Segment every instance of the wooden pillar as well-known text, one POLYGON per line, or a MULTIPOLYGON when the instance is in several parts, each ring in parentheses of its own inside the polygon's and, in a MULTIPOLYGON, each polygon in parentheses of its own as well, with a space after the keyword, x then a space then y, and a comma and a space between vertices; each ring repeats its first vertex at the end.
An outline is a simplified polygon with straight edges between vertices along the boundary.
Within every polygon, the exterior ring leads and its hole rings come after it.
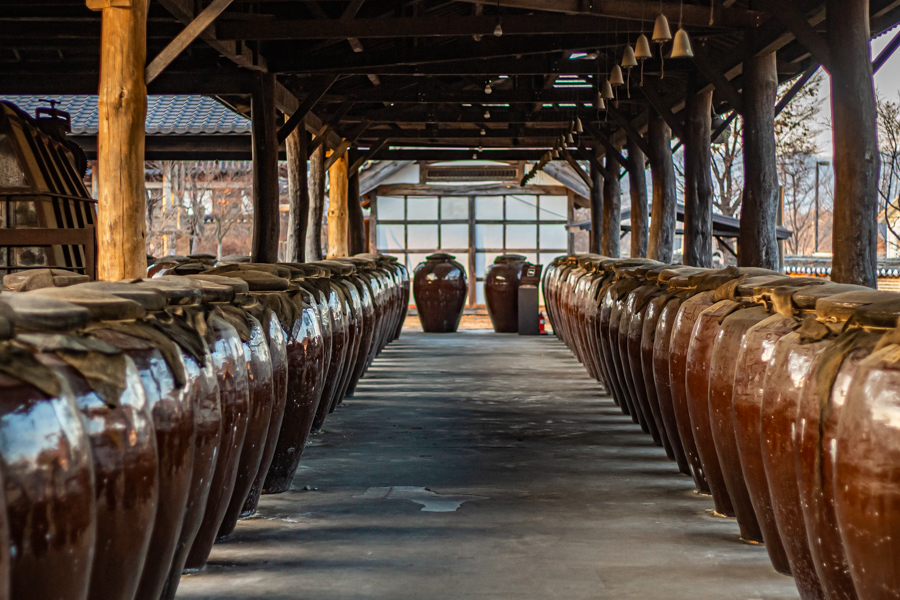
POLYGON ((144 76, 146 61, 146 28, 149 0, 132 0, 130 7, 111 7, 109 2, 88 2, 89 7, 102 9, 101 62, 98 107, 99 128, 98 135, 98 278, 104 280, 145 277, 147 268, 145 231, 146 203, 144 186, 145 126, 147 107, 147 94, 144 76))
POLYGON ((603 229, 603 206, 604 176, 600 169, 592 163, 590 169, 590 174, 593 185, 590 191, 590 208, 591 226, 589 252, 597 254, 601 254, 602 244, 601 242, 603 229))
POLYGON ((776 94, 778 85, 775 52, 760 56, 750 57, 744 62, 743 125, 744 184, 739 237, 739 265, 777 269, 779 260, 776 227, 778 219, 779 197, 774 126, 776 94))
POLYGON ((370 214, 369 221, 369 243, 367 252, 372 253, 378 253, 377 242, 377 193, 373 190, 368 194, 369 198, 369 210, 370 214))
POLYGON ((634 258, 643 258, 647 256, 648 244, 648 233, 649 223, 647 191, 645 169, 645 156, 639 145, 629 135, 627 142, 629 168, 628 172, 629 176, 631 204, 631 233, 630 256, 634 258))
POLYGON ((685 171, 684 228, 684 249, 683 264, 692 266, 712 267, 712 197, 711 164, 711 117, 712 91, 696 93, 694 85, 689 85, 686 101, 685 145, 684 150, 685 171))
POLYGON ((305 262, 306 248, 306 239, 309 215, 309 196, 307 170, 308 164, 307 148, 309 135, 302 126, 296 128, 286 139, 286 149, 289 203, 289 211, 285 262, 305 262))
POLYGON ((603 184, 603 223, 601 243, 602 255, 612 258, 619 258, 620 251, 621 199, 619 181, 619 161, 607 152, 605 162, 607 172, 603 184))
POLYGON ((652 187, 652 201, 650 231, 648 243, 648 258, 671 264, 673 259, 675 234, 677 222, 677 202, 675 173, 670 144, 672 137, 671 129, 662 117, 654 112, 650 117, 648 125, 648 143, 652 152, 650 156, 652 187))
POLYGON ((877 287, 877 238, 878 184, 880 159, 877 141, 876 112, 869 41, 869 0, 827 0, 826 5, 830 54, 831 94, 835 176, 832 281, 877 287))
POLYGON ((360 198, 359 174, 358 170, 348 177, 348 238, 349 254, 352 255, 363 253, 368 251, 366 247, 366 235, 364 218, 360 198))
POLYGON ((325 151, 324 143, 318 145, 309 158, 310 165, 309 182, 309 215, 306 242, 306 258, 308 262, 323 260, 322 244, 325 185, 325 151))
POLYGON ((253 203, 254 213, 251 252, 251 262, 274 263, 278 262, 278 249, 280 228, 278 166, 278 148, 275 101, 275 75, 255 72, 251 95, 253 181, 253 203))
POLYGON ((328 221, 328 258, 345 257, 349 255, 348 225, 348 159, 346 152, 333 163, 329 170, 329 198, 328 221))

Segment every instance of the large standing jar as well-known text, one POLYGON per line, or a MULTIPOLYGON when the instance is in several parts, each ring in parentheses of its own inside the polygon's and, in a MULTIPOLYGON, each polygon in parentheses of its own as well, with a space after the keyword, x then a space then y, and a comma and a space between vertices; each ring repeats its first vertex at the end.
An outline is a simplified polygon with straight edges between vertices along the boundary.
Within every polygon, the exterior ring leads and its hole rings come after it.
MULTIPOLYGON (((0 530, 0 598, 72 600, 85 600, 87 596, 97 529, 92 450, 71 387, 35 358, 34 351, 9 339, 8 322, 1 324, 5 341, 0 341, 4 367, 0 373, 0 459, 4 479, 2 520, 0 530)), ((0 310, 16 323, 18 330, 50 333, 65 332, 84 327, 90 320, 90 313, 85 309, 60 301, 0 293, 0 310)))
MULTIPOLYGON (((849 383, 834 445, 834 500, 837 519, 853 582, 860 600, 882 600, 895 599, 900 589, 900 489, 900 399, 900 329, 893 329, 882 337, 873 353, 857 366, 849 383)), ((862 319, 863 325, 895 323, 900 315, 900 305, 894 301, 887 306, 878 305, 881 315, 877 320, 868 315, 862 319)))
POLYGON ((484 285, 484 294, 488 312, 495 332, 500 333, 516 333, 518 329, 518 290, 522 271, 526 263, 526 257, 515 254, 505 254, 497 257, 493 264, 489 266, 485 274, 484 285))
POLYGON ((431 333, 446 333, 455 332, 458 328, 466 301, 468 287, 465 269, 451 254, 437 253, 428 256, 426 261, 417 265, 414 271, 413 292, 420 321, 424 331, 431 333))

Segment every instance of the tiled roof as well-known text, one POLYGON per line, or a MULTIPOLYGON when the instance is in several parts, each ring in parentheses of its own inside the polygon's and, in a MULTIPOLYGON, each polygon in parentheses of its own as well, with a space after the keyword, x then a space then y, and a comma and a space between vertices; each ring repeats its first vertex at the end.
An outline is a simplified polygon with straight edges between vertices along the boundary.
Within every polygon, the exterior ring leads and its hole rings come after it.
MULTIPOLYGON (((147 135, 210 134, 245 134, 250 132, 251 126, 250 120, 234 112, 221 103, 210 97, 196 96, 168 95, 163 96, 148 96, 148 111, 145 131, 147 135)), ((69 113, 72 121, 72 133, 76 135, 92 135, 98 133, 97 95, 60 96, 0 96, 0 100, 13 102, 24 111, 33 116, 38 107, 50 105, 45 100, 55 100, 59 109, 69 113)))

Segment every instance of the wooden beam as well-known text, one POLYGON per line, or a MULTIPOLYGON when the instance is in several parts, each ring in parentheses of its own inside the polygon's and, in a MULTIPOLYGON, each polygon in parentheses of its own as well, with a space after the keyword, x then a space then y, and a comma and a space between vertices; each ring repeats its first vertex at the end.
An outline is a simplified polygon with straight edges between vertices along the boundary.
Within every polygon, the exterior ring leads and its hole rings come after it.
POLYGON ((231 4, 233 0, 213 0, 204 10, 154 58, 146 68, 145 81, 149 84, 186 49, 202 32, 206 30, 225 9, 231 4))
POLYGON ((310 152, 314 151, 318 146, 327 140, 332 129, 340 122, 353 106, 353 102, 347 102, 342 105, 335 113, 330 116, 327 122, 319 129, 311 143, 310 152))
POLYGON ((289 135, 286 141, 289 209, 287 229, 286 262, 305 262, 306 240, 309 219, 308 158, 307 148, 309 140, 309 133, 298 128, 289 135))
POLYGON ((348 171, 351 176, 357 173, 362 166, 374 156, 377 152, 381 150, 390 138, 382 138, 370 146, 369 150, 365 153, 359 156, 351 165, 348 170, 348 171))
POLYGON ((279 142, 283 142, 306 117, 312 110, 316 104, 334 83, 337 79, 337 75, 332 75, 324 78, 311 88, 301 104, 295 111, 293 111, 290 117, 279 130, 277 135, 279 142))
MULTIPOLYGON (((598 148, 592 149, 579 146, 574 149, 574 152, 583 160, 587 161, 594 168, 598 169, 603 177, 609 176, 605 169, 606 168, 601 161, 604 151, 598 148)), ((617 178, 618 173, 612 175, 617 178)))
POLYGON ((357 129, 355 133, 342 141, 333 152, 326 162, 325 168, 328 169, 355 143, 358 138, 368 126, 370 123, 362 123, 357 129))
POLYGON ((622 127, 622 129, 628 138, 634 142, 644 155, 650 155, 650 148, 648 143, 633 124, 630 118, 622 113, 610 103, 607 109, 610 113, 622 127))
POLYGON ((131 0, 126 7, 107 7, 102 9, 101 66, 98 105, 99 130, 98 135, 98 279, 114 281, 127 278, 145 277, 146 273, 144 142, 147 107, 144 68, 146 61, 146 29, 149 0, 131 0))
POLYGON ((656 111, 665 121, 674 134, 680 139, 684 139, 684 129, 681 121, 675 115, 659 94, 656 87, 656 82, 651 78, 647 77, 645 80, 645 85, 639 88, 656 111))
POLYGON ((306 243, 306 259, 310 262, 322 260, 322 241, 324 210, 325 180, 325 145, 319 145, 316 149, 309 152, 310 161, 309 182, 309 198, 310 204, 306 243))
POLYGON ((566 161, 580 178, 584 181, 588 188, 591 188, 593 184, 591 177, 586 173, 584 171, 567 149, 563 148, 562 151, 563 156, 566 161))
POLYGON ((328 221, 328 258, 345 257, 349 255, 348 223, 348 161, 345 153, 329 168, 329 198, 328 221))
POLYGON ((628 161, 621 153, 618 149, 593 121, 583 121, 584 125, 588 130, 592 137, 605 147, 607 154, 611 154, 615 157, 617 165, 616 169, 618 170, 618 166, 623 166, 627 171, 628 167, 628 161))
MULTIPOLYGON (((809 18, 802 13, 792 2, 782 2, 778 0, 759 0, 760 4, 763 6, 788 28, 797 40, 801 44, 808 50, 816 61, 828 68, 831 61, 831 53, 829 45, 825 38, 819 35, 810 23, 809 18)), ((829 16, 833 18, 830 12, 829 16)))
POLYGON ((252 262, 269 263, 278 262, 278 250, 280 223, 279 206, 278 151, 276 116, 274 96, 275 75, 259 73, 251 98, 253 155, 253 205, 254 211, 253 232, 251 246, 251 258, 252 262))
POLYGON ((753 58, 746 60, 744 71, 745 93, 745 111, 743 117, 743 140, 744 184, 740 222, 739 243, 740 254, 738 264, 742 266, 778 269, 779 259, 776 232, 778 217, 779 200, 775 134, 775 105, 778 83, 775 53, 753 58))
POLYGON ((777 102, 775 109, 775 115, 778 115, 802 89, 805 85, 814 75, 820 67, 817 63, 813 63, 806 69, 799 79, 795 82, 784 96, 777 102))
POLYGON ((854 283, 877 288, 878 198, 879 151, 877 139, 876 109, 869 41, 869 0, 850 2, 843 0, 827 0, 828 26, 828 43, 836 50, 829 65, 832 81, 831 91, 835 181, 834 202, 833 265, 832 280, 842 283, 854 283))
POLYGON ((706 79, 712 83, 716 90, 737 112, 742 112, 742 98, 741 93, 735 86, 723 73, 723 69, 712 61, 708 54, 704 43, 699 43, 694 48, 693 62, 706 79))
POLYGON ((677 222, 677 207, 676 180, 673 160, 670 148, 672 136, 672 132, 665 120, 659 114, 654 114, 649 117, 648 128, 648 142, 651 150, 648 156, 650 160, 652 185, 652 204, 647 257, 665 263, 671 263, 673 259, 675 231, 677 222))
POLYGON ((900 46, 900 31, 898 31, 891 40, 882 50, 873 62, 873 72, 877 73, 886 62, 887 62, 900 46))
MULTIPOLYGON (((618 0, 594 0, 587 2, 580 0, 499 0, 499 6, 520 9, 559 12, 570 14, 586 14, 640 21, 652 21, 660 10, 673 23, 681 23, 686 26, 709 28, 711 19, 718 28, 743 28, 756 27, 763 23, 768 17, 765 13, 735 8, 714 7, 711 15, 709 8, 693 5, 682 5, 674 2, 654 3, 645 7, 637 2, 622 2, 618 0)), ((460 0, 466 2, 482 2, 485 0, 460 0)))
MULTIPOLYGON (((453 196, 504 195, 512 193, 506 184, 480 184, 454 185, 430 184, 392 184, 377 186, 378 196, 400 196, 404 195, 413 196, 453 196)), ((530 185, 513 190, 516 195, 565 195, 567 188, 560 186, 551 186, 530 185)))

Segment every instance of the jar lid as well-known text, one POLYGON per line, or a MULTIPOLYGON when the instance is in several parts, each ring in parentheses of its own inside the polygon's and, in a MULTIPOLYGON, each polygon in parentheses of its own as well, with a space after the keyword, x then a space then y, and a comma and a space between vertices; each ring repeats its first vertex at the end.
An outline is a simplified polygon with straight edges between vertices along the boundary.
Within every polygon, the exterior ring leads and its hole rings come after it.
POLYGON ((141 305, 147 311, 160 311, 165 309, 166 305, 166 298, 154 290, 137 286, 132 284, 121 282, 116 282, 94 281, 75 285, 70 288, 76 290, 80 289, 97 291, 112 294, 119 297, 134 301, 141 305))
POLYGON ((357 270, 357 266, 351 262, 344 259, 329 259, 327 260, 319 261, 314 264, 322 266, 331 270, 333 274, 344 276, 349 276, 355 274, 357 270))
POLYGON ((283 266, 289 269, 291 273, 291 279, 300 278, 317 278, 324 277, 326 274, 325 269, 308 263, 279 263, 280 266, 283 266))
POLYGON ((157 265, 167 263, 179 263, 186 262, 189 260, 187 256, 177 255, 166 255, 168 256, 161 257, 154 260, 153 265, 157 265))
POLYGON ((736 287, 735 294, 736 297, 745 299, 763 297, 770 295, 775 288, 782 286, 795 284, 799 286, 803 283, 799 278, 794 278, 784 275, 762 275, 749 277, 740 282, 736 287))
POLYGON ((3 285, 7 288, 14 291, 25 291, 49 287, 64 287, 90 281, 90 277, 67 270, 52 268, 43 268, 7 274, 3 278, 3 285))
POLYGON ((426 256, 426 260, 431 261, 451 261, 457 258, 453 255, 445 253, 435 253, 430 255, 426 256))
POLYGON ((167 271, 167 275, 173 273, 180 275, 186 275, 207 272, 210 268, 210 263, 197 260, 191 260, 191 261, 179 264, 173 267, 167 271))
POLYGON ((209 262, 215 263, 217 259, 217 256, 209 253, 194 253, 188 255, 187 258, 194 260, 204 261, 209 262))
POLYGON ((138 302, 105 292, 74 287, 66 287, 64 288, 44 288, 23 293, 23 296, 33 296, 37 295, 67 302, 84 308, 88 310, 92 319, 106 321, 134 320, 146 316, 146 311, 138 302))
POLYGON ((175 276, 168 275, 153 279, 156 281, 169 282, 180 287, 186 285, 192 289, 199 289, 201 296, 198 302, 207 303, 213 303, 230 302, 235 298, 236 292, 231 286, 205 279, 195 279, 198 275, 191 274, 175 276))
POLYGON ((235 278, 216 275, 211 275, 205 273, 201 274, 194 274, 185 276, 186 278, 200 283, 201 287, 205 282, 219 285, 229 287, 233 290, 234 294, 245 294, 249 292, 249 286, 245 281, 235 278))
POLYGON ((515 262, 523 262, 528 259, 524 255, 516 254, 504 254, 495 258, 494 264, 501 264, 515 262))
POLYGON ((792 293, 792 298, 794 305, 803 310, 814 310, 819 300, 826 297, 853 291, 872 291, 871 288, 856 285, 835 283, 826 283, 821 285, 814 285, 801 288, 792 293))
POLYGON ((7 318, 3 316, 0 316, 0 340, 7 340, 12 338, 14 333, 13 328, 12 322, 7 318))
POLYGON ((200 303, 202 299, 202 291, 198 285, 186 277, 174 276, 164 276, 159 278, 130 280, 129 282, 137 286, 153 290, 164 296, 169 305, 187 305, 200 303))
POLYGON ((289 279, 291 274, 290 269, 282 265, 263 263, 239 263, 237 264, 228 264, 217 267, 205 272, 208 274, 221 275, 225 275, 232 272, 241 271, 257 271, 265 272, 278 277, 289 279))
POLYGON ((815 306, 817 315, 821 320, 835 322, 847 321, 853 316, 856 310, 867 305, 894 301, 896 305, 900 299, 900 294, 893 292, 875 290, 868 288, 863 290, 845 292, 818 299, 815 306))
POLYGON ((235 254, 223 256, 219 261, 221 263, 228 264, 249 263, 251 257, 248 255, 244 255, 235 254))
POLYGON ((242 280, 247 283, 251 292, 264 292, 285 291, 289 289, 290 285, 289 280, 263 271, 238 270, 223 274, 223 276, 242 280))
POLYGON ((886 298, 857 308, 853 316, 856 322, 864 326, 880 328, 893 328, 898 326, 900 317, 900 295, 893 293, 891 298, 886 298))
POLYGON ((0 298, 0 313, 18 329, 45 332, 57 332, 68 331, 85 327, 91 320, 91 314, 87 309, 64 301, 44 296, 21 293, 1 293, 0 298))

